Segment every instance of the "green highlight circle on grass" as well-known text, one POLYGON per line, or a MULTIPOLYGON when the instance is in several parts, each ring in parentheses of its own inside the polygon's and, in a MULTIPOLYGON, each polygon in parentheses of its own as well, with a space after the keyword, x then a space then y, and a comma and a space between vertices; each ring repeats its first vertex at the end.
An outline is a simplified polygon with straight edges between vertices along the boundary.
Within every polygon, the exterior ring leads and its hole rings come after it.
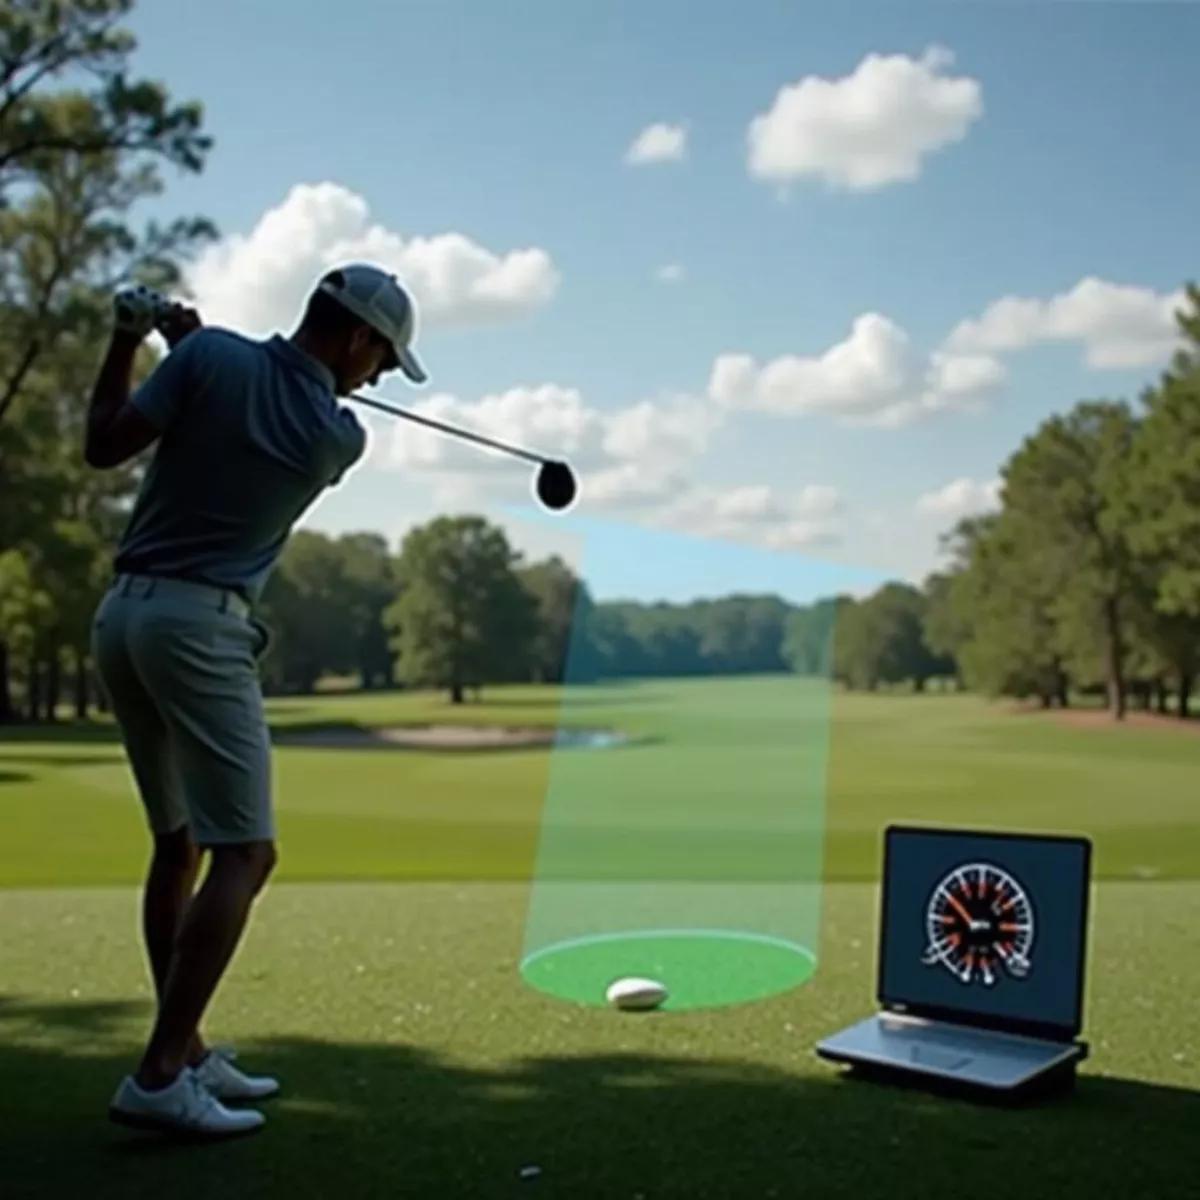
POLYGON ((529 986, 560 1000, 592 1006, 607 1006, 606 991, 618 979, 637 976, 653 979, 665 985, 669 994, 659 1011, 681 1011, 723 1007, 760 1000, 797 988, 807 982, 816 971, 816 956, 810 949, 784 939, 735 930, 701 929, 663 929, 607 933, 571 939, 547 945, 526 956, 520 964, 521 975, 529 986))

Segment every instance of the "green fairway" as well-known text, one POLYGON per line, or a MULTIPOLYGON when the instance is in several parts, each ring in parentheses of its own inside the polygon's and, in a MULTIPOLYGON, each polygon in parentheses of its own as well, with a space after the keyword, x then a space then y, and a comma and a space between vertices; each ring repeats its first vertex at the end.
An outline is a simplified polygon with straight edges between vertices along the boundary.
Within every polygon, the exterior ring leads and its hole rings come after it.
MULTIPOLYGON (((971 697, 811 697, 813 686, 786 679, 670 682, 571 690, 565 699, 554 689, 494 689, 481 703, 452 708, 440 695, 323 696, 271 704, 277 738, 331 725, 364 728, 428 721, 532 725, 564 723, 617 728, 645 744, 597 751, 462 753, 277 747, 275 762, 282 855, 277 882, 353 880, 524 880, 531 874, 548 783, 594 797, 579 820, 587 854, 599 858, 604 837, 627 837, 628 848, 606 859, 659 874, 672 856, 762 878, 771 873, 771 839, 748 837, 757 796, 774 812, 800 780, 828 778, 827 796, 803 800, 818 821, 815 836, 828 880, 871 881, 878 871, 880 830, 887 822, 901 820, 1084 832, 1095 838, 1098 879, 1200 879, 1200 818, 1192 794, 1200 769, 1200 738, 1172 730, 1066 728, 1043 716, 1015 715, 971 697), (682 770, 695 805, 687 817, 692 841, 681 846, 676 826, 655 842, 654 831, 640 828, 638 787, 661 777, 677 781, 682 770), (626 807, 607 810, 607 828, 595 828, 601 802, 626 807), (828 762, 816 761, 828 741, 828 762)), ((109 726, 98 723, 76 730, 9 732, 0 742, 0 887, 137 883, 145 836, 122 755, 109 726)))
POLYGON ((1072 1200, 1104 1196, 1166 1200, 1196 1196, 1200 1068, 1200 815, 1191 792, 1200 773, 1200 737, 1168 729, 1078 729, 960 697, 835 697, 828 718, 828 762, 816 738, 824 703, 791 679, 660 683, 589 690, 497 689, 458 711, 432 696, 320 696, 272 703, 282 862, 211 1015, 210 1036, 236 1042, 250 1068, 278 1073, 286 1086, 261 1137, 209 1150, 164 1148, 109 1127, 104 1106, 148 1026, 150 996, 138 945, 137 890, 147 843, 116 740, 107 724, 7 733, 0 752, 0 1197, 180 1197, 511 1197, 885 1197, 902 1200, 960 1196, 964 1185, 1072 1200), (880 835, 889 820, 1080 832, 1096 839, 1096 869, 1086 1033, 1093 1049, 1078 1096, 1046 1110, 1004 1113, 844 1082, 812 1055, 818 1038, 872 1011, 880 835), (788 795, 787 763, 828 774, 828 800, 804 815, 825 867, 816 975, 806 985, 748 1005, 634 1016, 554 1000, 519 976, 540 821, 578 791, 580 828, 603 843, 629 826, 659 853, 663 810, 639 823, 637 781, 676 778, 698 738, 702 767, 683 777, 696 809, 686 853, 701 874, 721 863, 745 864, 763 842, 733 837, 760 799, 788 795), (289 739, 318 728, 379 728, 417 722, 552 724, 621 729, 635 744, 611 750, 468 753, 299 748, 289 739), (721 802, 730 772, 741 772, 726 809, 721 802), (598 815, 605 779, 616 796, 598 815))

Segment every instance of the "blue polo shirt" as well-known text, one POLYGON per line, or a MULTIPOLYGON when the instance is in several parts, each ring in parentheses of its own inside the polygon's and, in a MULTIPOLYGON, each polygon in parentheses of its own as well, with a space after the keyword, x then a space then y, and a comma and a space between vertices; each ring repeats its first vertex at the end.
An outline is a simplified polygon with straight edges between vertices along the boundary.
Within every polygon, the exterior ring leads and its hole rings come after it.
POLYGON ((326 367, 279 335, 260 342, 221 328, 202 328, 187 336, 156 368, 130 402, 162 432, 115 556, 116 571, 184 578, 238 591, 252 602, 258 599, 295 522, 326 488, 335 484, 364 453, 367 435, 353 413, 336 402, 334 377, 326 367))

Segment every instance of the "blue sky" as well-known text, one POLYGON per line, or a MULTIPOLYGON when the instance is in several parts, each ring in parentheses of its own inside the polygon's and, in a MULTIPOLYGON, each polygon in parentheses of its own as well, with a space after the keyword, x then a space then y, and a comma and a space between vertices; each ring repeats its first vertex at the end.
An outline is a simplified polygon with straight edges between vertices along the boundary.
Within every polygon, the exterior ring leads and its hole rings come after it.
MULTIPOLYGON (((171 181, 164 208, 207 213, 227 236, 244 238, 197 279, 208 317, 258 334, 291 327, 307 286, 329 254, 383 245, 403 272, 413 240, 455 232, 494 256, 540 247, 558 280, 550 295, 472 310, 448 268, 423 316, 419 348, 434 379, 423 394, 386 381, 378 394, 560 451, 559 392, 530 397, 540 387, 571 390, 592 431, 641 402, 675 414, 669 454, 627 422, 618 457, 580 441, 581 507, 550 525, 537 518, 530 550, 562 549, 602 595, 677 595, 771 586, 781 573, 823 590, 844 563, 846 587, 883 574, 918 579, 936 563, 936 534, 983 495, 1007 454, 1047 415, 1087 396, 1134 396, 1162 365, 1161 301, 1197 273, 1194 204, 1200 172, 1188 151, 1200 90, 1192 53, 1200 40, 1200 5, 1095 3, 887 5, 548 3, 256 3, 214 0, 203 6, 144 4, 134 18, 139 69, 204 102, 216 148, 201 178, 171 181), (845 389, 815 401, 829 375, 809 365, 769 413, 748 395, 714 398, 713 364, 722 355, 819 360, 871 312, 904 331, 917 370, 957 326, 1007 296, 1048 304, 1090 277, 1107 285, 958 348, 1003 364, 1004 382, 966 405, 939 405, 914 420, 848 425, 838 404, 860 402, 845 389), (971 117, 958 90, 959 132, 937 144, 938 98, 897 92, 834 129, 821 163, 780 186, 748 171, 748 124, 806 76, 846 85, 870 54, 922 59, 940 46, 933 73, 977 89, 971 117), (689 575, 669 555, 588 553, 591 519, 632 529, 717 539, 689 575), (877 158, 924 121, 931 129, 914 174, 855 191, 828 180, 858 141, 877 158), (623 158, 640 131, 658 122, 686 127, 684 158, 631 167, 623 158), (377 232, 345 234, 347 196, 361 199, 377 232), (761 572, 716 549, 726 540, 756 543, 761 572), (684 278, 664 284, 655 272, 679 263, 684 278), (273 241, 258 223, 280 207, 273 241), (512 392, 491 416, 477 402, 512 392), (294 187, 335 185, 302 201, 294 187), (602 494, 589 501, 589 470, 602 494), (342 215, 320 218, 318 200, 342 215)), ((397 538, 408 524, 449 508, 504 513, 527 489, 525 472, 427 445, 375 457, 312 511, 306 523, 332 531, 373 527, 397 538)), ((785 157, 825 128, 819 97, 800 126, 779 119, 775 142, 785 157)))

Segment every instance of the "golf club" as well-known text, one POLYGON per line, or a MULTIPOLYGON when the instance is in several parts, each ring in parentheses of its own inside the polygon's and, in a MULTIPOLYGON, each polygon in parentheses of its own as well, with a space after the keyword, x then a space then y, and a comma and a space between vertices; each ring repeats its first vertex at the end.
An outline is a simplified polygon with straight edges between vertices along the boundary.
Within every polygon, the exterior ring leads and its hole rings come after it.
MULTIPOLYGON (((438 431, 536 464, 538 468, 534 483, 535 494, 545 509, 560 512, 572 504, 577 494, 577 481, 570 465, 566 461, 552 459, 518 447, 512 446, 464 429, 439 422, 406 409, 356 394, 350 394, 347 398, 391 415, 416 422, 438 431)), ((137 321, 140 313, 152 313, 156 323, 172 309, 173 305, 168 297, 143 285, 120 288, 114 297, 114 306, 119 319, 129 322, 137 321)))
POLYGON ((383 412, 424 425, 439 432, 499 451, 538 465, 538 470, 535 480, 535 492, 540 503, 548 510, 560 511, 570 506, 577 493, 577 483, 571 467, 566 461, 552 459, 528 450, 513 446, 471 431, 444 423, 400 407, 357 394, 351 394, 348 398, 383 412))

